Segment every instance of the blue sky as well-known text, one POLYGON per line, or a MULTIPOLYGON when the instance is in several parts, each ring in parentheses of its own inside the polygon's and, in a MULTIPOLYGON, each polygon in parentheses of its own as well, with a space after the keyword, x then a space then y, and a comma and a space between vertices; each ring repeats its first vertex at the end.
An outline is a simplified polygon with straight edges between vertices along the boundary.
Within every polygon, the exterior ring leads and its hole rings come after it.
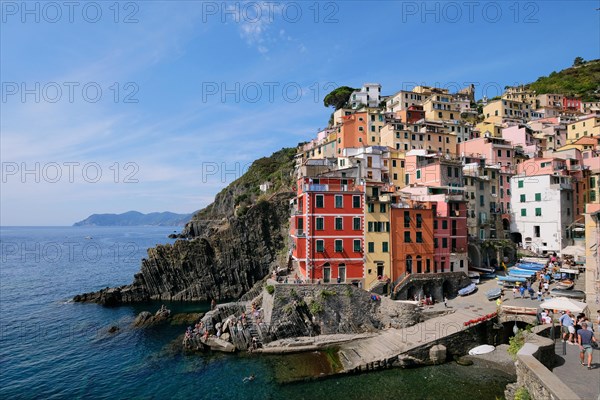
POLYGON ((209 204, 220 189, 240 175, 254 159, 313 137, 327 122, 330 113, 321 100, 335 85, 361 86, 364 82, 380 82, 386 95, 416 83, 453 87, 477 81, 479 95, 497 96, 497 89, 509 84, 524 83, 571 65, 576 55, 587 59, 600 58, 600 2, 569 1, 503 2, 402 2, 398 1, 250 2, 151 1, 139 2, 1 2, 0 60, 2 89, 0 117, 2 173, 0 225, 69 225, 93 213, 124 212, 129 210, 191 212, 209 204))

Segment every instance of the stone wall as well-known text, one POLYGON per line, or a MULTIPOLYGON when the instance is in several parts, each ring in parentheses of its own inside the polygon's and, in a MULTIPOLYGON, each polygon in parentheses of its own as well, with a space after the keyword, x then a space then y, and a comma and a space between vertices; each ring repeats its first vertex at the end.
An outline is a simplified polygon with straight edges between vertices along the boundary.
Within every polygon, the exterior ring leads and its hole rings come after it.
POLYGON ((443 301, 444 296, 451 298, 456 296, 459 289, 464 288, 472 282, 464 272, 448 272, 450 273, 416 274, 411 274, 403 284, 399 287, 395 289, 394 298, 400 300, 413 300, 415 295, 423 298, 430 295, 438 302, 443 301))
POLYGON ((313 284, 294 285, 290 284, 274 284, 275 290, 271 296, 265 291, 263 297, 263 307, 270 340, 282 339, 297 336, 312 336, 322 334, 340 334, 359 333, 376 331, 388 327, 395 327, 399 328, 413 325, 420 320, 420 312, 417 307, 411 304, 398 303, 384 297, 374 301, 370 294, 352 285, 340 284, 317 285, 313 284))
POLYGON ((533 400, 549 400, 562 399, 577 400, 581 398, 567 386, 555 375, 549 370, 553 365, 555 356, 554 343, 553 339, 548 337, 543 337, 548 335, 550 330, 550 326, 538 326, 534 328, 532 333, 526 337, 526 342, 517 355, 516 367, 517 375, 517 382, 509 387, 505 393, 507 400, 514 400, 514 390, 519 387, 525 387, 533 400))

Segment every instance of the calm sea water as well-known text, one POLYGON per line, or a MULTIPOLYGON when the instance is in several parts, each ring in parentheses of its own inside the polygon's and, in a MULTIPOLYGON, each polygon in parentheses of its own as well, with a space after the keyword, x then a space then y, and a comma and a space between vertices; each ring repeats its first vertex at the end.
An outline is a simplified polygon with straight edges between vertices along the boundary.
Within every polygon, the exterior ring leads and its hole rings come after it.
MULTIPOLYGON (((166 237, 174 229, 166 227, 50 227, 0 227, 0 398, 31 398, 139 398, 164 399, 171 398, 244 399, 393 399, 492 399, 501 395, 508 379, 494 371, 475 367, 461 367, 453 364, 408 370, 396 369, 367 374, 292 384, 279 384, 276 379, 276 370, 289 367, 290 360, 283 357, 214 354, 184 355, 173 349, 172 344, 185 328, 165 326, 148 329, 132 329, 130 325, 136 314, 143 310, 155 311, 160 304, 149 304, 108 308, 92 304, 75 304, 69 301, 75 294, 130 283, 149 247, 172 241, 166 237), (242 379, 252 373, 258 377, 253 383, 243 383, 242 379), (113 324, 122 329, 114 335, 106 332, 113 324)), ((167 304, 174 311, 206 311, 207 304, 167 304)))

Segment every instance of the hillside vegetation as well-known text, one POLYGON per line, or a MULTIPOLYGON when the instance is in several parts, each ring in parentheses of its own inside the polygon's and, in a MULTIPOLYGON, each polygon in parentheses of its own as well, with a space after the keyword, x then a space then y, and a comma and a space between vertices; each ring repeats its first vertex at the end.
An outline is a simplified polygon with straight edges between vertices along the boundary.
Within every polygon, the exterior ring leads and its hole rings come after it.
POLYGON ((553 72, 548 76, 543 76, 539 78, 534 82, 529 84, 528 88, 535 90, 538 94, 555 93, 581 97, 583 101, 600 101, 600 59, 585 62, 581 65, 571 67, 557 72, 553 72))

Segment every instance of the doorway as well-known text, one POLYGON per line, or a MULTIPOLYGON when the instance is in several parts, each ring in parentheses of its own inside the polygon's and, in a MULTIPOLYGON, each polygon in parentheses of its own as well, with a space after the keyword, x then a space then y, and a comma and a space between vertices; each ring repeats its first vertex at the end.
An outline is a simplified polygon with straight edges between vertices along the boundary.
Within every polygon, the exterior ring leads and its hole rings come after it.
POLYGON ((340 283, 344 283, 346 280, 346 269, 345 264, 340 264, 339 268, 338 269, 338 278, 340 282, 340 283))

